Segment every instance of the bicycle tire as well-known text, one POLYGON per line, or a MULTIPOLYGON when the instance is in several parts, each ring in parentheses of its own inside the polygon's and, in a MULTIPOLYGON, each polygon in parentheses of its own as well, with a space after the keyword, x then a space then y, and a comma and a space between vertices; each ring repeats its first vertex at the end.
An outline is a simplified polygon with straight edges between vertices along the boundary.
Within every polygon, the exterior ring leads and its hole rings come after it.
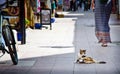
POLYGON ((5 41, 5 43, 8 48, 9 53, 12 61, 14 65, 17 65, 18 63, 18 57, 16 49, 16 47, 15 43, 16 45, 14 37, 12 30, 9 25, 5 25, 2 27, 2 31, 3 37, 5 41))

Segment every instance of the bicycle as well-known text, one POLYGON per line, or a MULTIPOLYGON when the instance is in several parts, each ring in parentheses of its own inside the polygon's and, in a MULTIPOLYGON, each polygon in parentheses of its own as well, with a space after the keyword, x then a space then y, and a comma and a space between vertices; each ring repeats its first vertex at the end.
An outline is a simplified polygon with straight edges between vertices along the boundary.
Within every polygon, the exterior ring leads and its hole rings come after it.
POLYGON ((1 55, 2 57, 5 53, 6 51, 9 55, 10 54, 11 59, 14 65, 17 65, 18 63, 18 57, 16 49, 16 44, 13 32, 9 22, 9 20, 7 17, 6 19, 2 12, 5 10, 2 10, 2 6, 4 5, 1 5, 0 8, 0 50, 1 50, 3 54, 1 55))

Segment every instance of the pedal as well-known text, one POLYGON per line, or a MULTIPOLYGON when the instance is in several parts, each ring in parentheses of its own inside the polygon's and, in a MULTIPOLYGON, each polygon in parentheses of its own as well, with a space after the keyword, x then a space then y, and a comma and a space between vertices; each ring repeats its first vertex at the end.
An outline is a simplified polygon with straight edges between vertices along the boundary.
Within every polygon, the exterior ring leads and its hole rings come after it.
POLYGON ((0 47, 1 52, 0 53, 2 53, 2 55, 0 55, 0 57, 4 55, 5 53, 5 48, 3 42, 2 44, 1 42, 0 47))
POLYGON ((4 45, 5 44, 0 44, 0 49, 4 55, 6 51, 9 55, 9 51, 7 51, 7 50, 4 45))

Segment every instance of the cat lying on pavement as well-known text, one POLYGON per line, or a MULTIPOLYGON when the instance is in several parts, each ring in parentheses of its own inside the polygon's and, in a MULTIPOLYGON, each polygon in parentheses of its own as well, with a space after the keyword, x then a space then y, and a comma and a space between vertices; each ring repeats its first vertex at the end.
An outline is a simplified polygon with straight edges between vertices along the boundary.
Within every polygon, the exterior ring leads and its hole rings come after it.
POLYGON ((107 62, 101 61, 98 62, 91 57, 86 56, 86 50, 82 49, 80 49, 77 60, 76 59, 76 63, 85 64, 91 64, 96 63, 101 64, 105 64, 107 62))

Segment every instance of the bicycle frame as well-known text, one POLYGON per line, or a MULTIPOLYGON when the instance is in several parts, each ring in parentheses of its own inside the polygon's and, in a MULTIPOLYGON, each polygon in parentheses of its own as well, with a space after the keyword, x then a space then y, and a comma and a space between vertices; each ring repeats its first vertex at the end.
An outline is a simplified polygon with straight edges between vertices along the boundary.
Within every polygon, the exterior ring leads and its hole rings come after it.
POLYGON ((15 46, 16 43, 15 42, 14 35, 12 31, 12 29, 9 22, 9 15, 6 16, 3 11, 5 11, 3 8, 1 12, 1 7, 0 9, 0 49, 2 52, 3 53, 0 57, 2 57, 5 53, 6 51, 9 55, 10 54, 11 59, 14 65, 17 65, 18 61, 18 58, 16 48, 16 44, 15 46), (7 50, 6 48, 7 46, 7 50))
POLYGON ((2 10, 1 12, 2 8, 2 6, 3 8, 5 4, 6 6, 6 2, 4 2, 4 3, 0 5, 0 46, 4 44, 4 40, 2 34, 2 18, 3 20, 2 14, 2 10))
MULTIPOLYGON (((8 46, 9 44, 10 43, 6 43, 3 37, 2 31, 2 27, 5 25, 9 25, 8 21, 7 19, 7 24, 2 22, 4 22, 4 19, 5 21, 8 17, 9 19, 9 16, 2 15, 0 10, 0 50, 3 50, 7 52, 8 53, 10 52, 4 48, 6 47, 4 46, 8 46)), ((15 40, 13 40, 14 42, 12 43, 16 44, 15 41, 15 40)))

